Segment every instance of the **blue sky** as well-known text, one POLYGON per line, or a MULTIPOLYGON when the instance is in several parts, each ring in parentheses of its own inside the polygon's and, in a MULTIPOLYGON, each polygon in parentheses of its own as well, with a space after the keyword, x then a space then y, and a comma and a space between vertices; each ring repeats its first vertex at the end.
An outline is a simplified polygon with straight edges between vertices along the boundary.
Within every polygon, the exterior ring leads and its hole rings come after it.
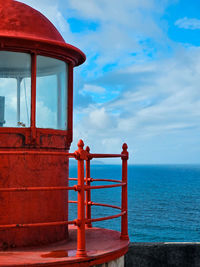
POLYGON ((178 0, 59 0, 24 0, 24 2, 39 10, 50 19, 61 33, 67 42, 80 48, 87 55, 87 61, 81 66, 75 69, 74 130, 74 141, 72 145, 72 151, 76 149, 77 140, 82 138, 85 144, 90 146, 92 152, 115 153, 120 152, 123 141, 128 143, 130 155, 130 163, 140 164, 187 163, 200 163, 200 33, 200 1, 178 0))

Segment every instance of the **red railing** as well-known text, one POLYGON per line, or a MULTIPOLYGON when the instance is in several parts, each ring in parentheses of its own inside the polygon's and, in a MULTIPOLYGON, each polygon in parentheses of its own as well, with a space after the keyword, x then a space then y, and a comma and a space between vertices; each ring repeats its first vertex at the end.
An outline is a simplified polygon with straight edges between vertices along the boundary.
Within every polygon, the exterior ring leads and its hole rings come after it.
POLYGON ((58 152, 26 151, 0 151, 0 154, 16 154, 29 155, 33 154, 44 155, 63 155, 69 158, 75 158, 78 163, 78 178, 70 178, 68 180, 77 181, 77 184, 73 186, 61 187, 38 187, 4 188, 0 188, 0 192, 12 192, 35 191, 45 191, 68 190, 76 190, 78 195, 77 201, 69 201, 69 203, 77 203, 77 219, 70 221, 49 222, 43 223, 18 224, 0 225, 0 229, 19 228, 26 228, 46 226, 51 226, 75 224, 77 227, 77 257, 82 257, 87 256, 86 248, 85 233, 86 228, 91 228, 93 222, 108 220, 121 217, 121 239, 125 240, 129 239, 128 235, 127 198, 127 169, 128 153, 126 144, 122 145, 123 151, 119 154, 91 154, 88 146, 84 151, 84 144, 81 139, 78 144, 78 150, 73 153, 58 152), (106 179, 94 179, 90 177, 90 161, 95 158, 121 158, 122 162, 122 180, 106 179), (122 187, 121 200, 121 207, 113 205, 92 202, 91 197, 91 189, 96 189, 115 188, 113 187, 122 187), (91 209, 92 205, 112 208, 121 210, 121 212, 115 215, 92 219, 91 209), (91 183, 97 181, 111 182, 116 184, 91 186, 91 183), (84 160, 86 163, 86 169, 84 169, 84 160), (84 170, 86 175, 84 176, 84 170))
POLYGON ((78 162, 78 176, 77 181, 78 201, 77 236, 77 256, 86 256, 85 241, 85 227, 92 228, 92 222, 94 222, 112 219, 119 217, 121 217, 121 239, 128 239, 128 229, 127 206, 127 169, 128 153, 126 144, 123 145, 123 150, 121 154, 91 154, 88 146, 84 151, 84 144, 81 139, 78 144, 78 149, 75 153, 75 157, 78 162), (94 158, 114 158, 118 157, 122 159, 122 180, 96 179, 92 179, 90 176, 90 161, 94 158), (121 207, 105 204, 91 202, 91 189, 97 189, 112 188, 115 187, 122 187, 121 207), (108 207, 122 210, 119 214, 114 215, 100 218, 92 219, 91 216, 91 206, 94 205, 108 207), (108 185, 90 186, 93 181, 115 182, 117 184, 108 185), (85 172, 87 177, 84 177, 84 161, 86 161, 86 168, 85 172), (86 191, 86 195, 84 199, 84 197, 86 191))

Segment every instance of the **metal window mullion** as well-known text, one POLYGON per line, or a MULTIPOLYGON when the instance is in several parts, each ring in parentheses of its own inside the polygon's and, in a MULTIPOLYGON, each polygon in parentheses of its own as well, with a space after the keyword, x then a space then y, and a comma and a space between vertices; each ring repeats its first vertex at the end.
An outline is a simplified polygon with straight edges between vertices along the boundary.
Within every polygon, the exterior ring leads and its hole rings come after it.
POLYGON ((36 83, 37 65, 37 57, 36 53, 33 53, 31 56, 31 124, 32 136, 32 140, 36 138, 36 83))

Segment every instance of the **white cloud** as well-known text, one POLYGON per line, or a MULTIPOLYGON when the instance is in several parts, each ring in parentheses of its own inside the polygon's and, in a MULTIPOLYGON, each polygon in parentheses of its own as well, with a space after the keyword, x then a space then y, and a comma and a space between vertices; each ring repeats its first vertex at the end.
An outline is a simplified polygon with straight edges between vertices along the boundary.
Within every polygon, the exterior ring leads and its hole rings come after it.
POLYGON ((111 121, 109 115, 106 111, 105 108, 96 108, 92 106, 90 109, 89 115, 87 119, 87 125, 89 125, 91 129, 92 128, 99 130, 103 130, 110 126, 111 125, 111 121))
POLYGON ((42 101, 37 101, 37 105, 36 120, 37 127, 42 128, 50 128, 55 129, 57 126, 56 121, 57 123, 56 112, 54 112, 42 101))
POLYGON ((83 1, 75 0, 69 0, 68 2, 71 16, 80 20, 81 19, 88 21, 95 22, 100 26, 95 31, 81 32, 76 34, 76 44, 88 55, 88 60, 93 59, 91 60, 97 64, 93 70, 94 74, 107 64, 116 64, 120 66, 131 64, 137 60, 142 60, 140 58, 152 50, 152 48, 146 44, 151 41, 156 46, 162 43, 163 47, 167 45, 168 39, 160 26, 158 25, 157 20, 163 13, 164 9, 169 1, 162 1, 158 4, 156 0, 142 0, 138 1, 126 0, 126 2, 119 0, 113 0, 91 1, 87 0, 83 1), (156 14, 156 19, 152 14, 152 13, 156 14))
POLYGON ((88 76, 92 74, 102 74, 102 67, 112 63, 121 66, 129 65, 145 56, 146 54, 150 53, 152 48, 146 44, 151 41, 154 46, 159 46, 159 43, 167 47, 168 38, 156 21, 161 17, 167 4, 173 0, 168 1, 164 0, 157 2, 157 0, 126 0, 126 2, 119 0, 109 0, 93 1, 87 0, 83 1, 75 0, 58 0, 52 1, 46 0, 42 1, 38 0, 20 0, 23 2, 35 8, 44 14, 59 30, 67 42, 80 48, 86 53, 88 59, 84 66, 85 68, 91 63, 96 65, 89 73, 85 72, 88 76), (95 22, 99 25, 96 30, 90 30, 72 34, 67 18, 77 18, 81 24, 81 19, 91 22, 95 22), (152 14, 156 14, 156 19, 152 14))
MULTIPOLYGON (((189 144, 197 138, 200 127, 200 97, 199 93, 200 75, 200 48, 191 48, 178 51, 172 58, 163 60, 136 65, 110 74, 111 80, 107 77, 107 82, 117 84, 120 75, 126 75, 125 87, 120 96, 113 100, 104 104, 100 107, 96 106, 91 106, 87 109, 82 109, 82 118, 75 123, 76 134, 75 141, 83 135, 86 141, 86 145, 90 145, 93 151, 112 153, 119 153, 123 142, 127 142, 129 146, 129 151, 137 151, 135 162, 144 162, 148 159, 149 163, 163 162, 174 158, 173 154, 175 149, 174 144, 176 142, 176 152, 184 147, 188 148, 189 144), (133 83, 134 78, 142 75, 143 79, 133 83), (163 149, 168 146, 168 151, 161 156, 163 149), (154 152, 153 143, 156 148, 156 152, 154 152), (164 142, 160 143, 163 138, 165 138, 164 142), (150 146, 151 142, 153 142, 151 149, 150 146), (144 156, 148 153, 148 157, 144 156)), ((190 160, 191 154, 187 151, 184 159, 190 160)), ((176 162, 183 160, 183 156, 176 160, 176 162)), ((133 158, 129 159, 132 163, 133 158)), ((101 83, 98 78, 99 85, 101 83)), ((106 88, 106 81, 104 85, 106 88)))
MULTIPOLYGON (((72 146, 72 151, 76 149, 76 142, 81 138, 90 146, 93 152, 120 153, 122 142, 127 142, 131 153, 137 151, 135 162, 145 163, 166 162, 180 162, 184 159, 193 160, 191 147, 199 142, 200 108, 199 86, 200 82, 200 49, 191 47, 187 49, 170 41, 165 30, 168 26, 162 21, 162 16, 167 5, 175 1, 139 0, 126 0, 126 5, 122 0, 81 1, 77 0, 51 1, 27 0, 26 3, 32 5, 44 13, 60 30, 66 40, 80 48, 87 54, 88 60, 82 67, 75 85, 76 91, 80 100, 79 105, 75 107, 74 142, 72 146), (96 30, 88 30, 71 34, 67 18, 75 18, 79 21, 96 22, 98 26, 96 30), (104 94, 104 91, 114 90, 119 93, 112 100, 102 104, 98 100, 92 101, 91 95, 96 93, 97 99, 100 94, 104 94), (110 64, 114 65, 113 71, 105 74, 105 69, 110 64), (165 55, 164 59, 148 56, 152 54, 158 56, 165 55), (184 150, 188 149, 183 158, 180 149, 184 150), (171 58, 168 52, 169 46, 171 51, 171 58), (61 6, 67 9, 61 10, 61 6), (82 89, 84 94, 80 95, 82 89)), ((190 29, 199 28, 199 20, 184 18, 175 22, 178 27, 190 29)))
POLYGON ((175 24, 176 26, 180 28, 193 30, 200 29, 200 20, 195 18, 189 18, 185 17, 183 18, 182 18, 176 21, 175 24))
POLYGON ((88 84, 84 84, 83 90, 84 92, 95 93, 100 94, 105 93, 106 90, 104 90, 106 89, 100 86, 88 84))

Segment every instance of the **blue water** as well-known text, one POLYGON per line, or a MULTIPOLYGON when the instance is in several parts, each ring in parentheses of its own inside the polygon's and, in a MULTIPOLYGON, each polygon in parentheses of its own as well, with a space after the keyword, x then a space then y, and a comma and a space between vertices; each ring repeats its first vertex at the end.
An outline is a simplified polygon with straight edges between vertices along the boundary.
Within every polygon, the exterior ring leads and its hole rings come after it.
MULTIPOLYGON (((129 206, 128 210, 129 228, 129 232, 130 240, 136 242, 200 242, 200 165, 135 165, 137 166, 130 165, 128 171, 128 202, 129 206)), ((120 188, 115 188, 111 189, 92 190, 92 201, 111 204, 120 206, 121 201, 120 188)), ((91 177, 96 178, 102 178, 121 179, 121 166, 115 165, 92 165, 91 170, 91 177)), ((97 207, 92 206, 92 218, 108 216, 119 213, 119 210, 115 210, 108 208, 97 207)), ((112 229, 120 231, 120 218, 92 224, 99 227, 112 229)), ((70 218, 76 218, 76 206, 70 203, 70 218)), ((70 177, 77 177, 76 166, 70 167, 70 177)), ((70 192, 70 199, 76 199, 76 193, 70 192)), ((102 184, 100 181, 92 184, 97 185, 102 184)))

